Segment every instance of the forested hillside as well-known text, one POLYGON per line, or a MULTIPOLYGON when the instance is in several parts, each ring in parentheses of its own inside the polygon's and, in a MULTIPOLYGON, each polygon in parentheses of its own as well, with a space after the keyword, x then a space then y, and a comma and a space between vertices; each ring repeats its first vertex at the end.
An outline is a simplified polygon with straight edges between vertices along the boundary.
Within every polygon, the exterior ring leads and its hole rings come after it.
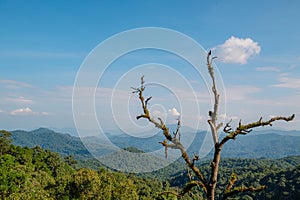
POLYGON ((67 199, 122 199, 126 200, 131 199, 163 199, 164 195, 158 195, 169 186, 153 179, 145 179, 132 175, 117 172, 113 172, 104 168, 99 168, 98 170, 94 170, 87 168, 77 168, 75 160, 70 156, 63 158, 57 153, 48 150, 44 150, 40 147, 29 148, 11 145, 10 133, 1 130, 0 137, 1 152, 0 157, 0 199, 4 199, 19 200, 17 199, 35 200, 58 199, 56 200, 67 199))
MULTIPOLYGON (((194 178, 192 173, 188 173, 187 169, 183 163, 178 161, 163 169, 150 173, 140 174, 136 175, 117 172, 101 167, 97 169, 85 168, 80 168, 76 160, 71 156, 62 157, 57 153, 42 148, 37 146, 32 148, 16 146, 11 144, 10 132, 1 131, 0 178, 0 199, 127 199, 176 199, 175 195, 164 193, 164 191, 175 192, 190 178, 194 178)), ((250 185, 267 185, 267 190, 257 193, 247 193, 234 199, 299 199, 300 195, 300 156, 292 156, 279 159, 223 159, 220 168, 220 183, 218 186, 217 195, 219 195, 222 188, 226 186, 228 181, 227 178, 233 172, 238 174, 238 179, 237 184, 250 185)), ((201 199, 203 195, 200 190, 194 190, 193 193, 184 195, 184 199, 201 199)), ((197 163, 203 171, 207 174, 209 169, 209 162, 204 161, 197 163)), ((132 147, 125 149, 129 151, 141 151, 132 147)))
MULTIPOLYGON (((221 162, 220 169, 219 184, 217 188, 217 196, 221 194, 222 189, 228 185, 228 178, 232 173, 236 173, 238 175, 236 185, 243 185, 247 187, 252 185, 256 187, 264 185, 268 187, 264 191, 257 193, 247 192, 243 198, 235 198, 238 199, 255 199, 259 200, 270 199, 284 199, 288 200, 293 199, 299 199, 300 195, 300 156, 293 156, 280 159, 225 159, 221 162)), ((172 187, 183 187, 183 184, 187 182, 189 178, 187 170, 182 170, 172 175, 167 180, 170 182, 172 187)), ((199 165, 205 171, 205 175, 209 174, 210 167, 210 162, 206 162, 199 165)), ((193 177, 192 173, 190 176, 193 177)))
POLYGON ((35 130, 31 131, 16 130, 11 132, 12 134, 13 144, 20 146, 24 146, 31 147, 39 146, 44 149, 48 149, 55 152, 59 153, 63 156, 68 155, 73 155, 77 158, 85 158, 91 156, 81 141, 78 137, 71 136, 67 134, 58 133, 49 129, 44 128, 40 128, 35 130))

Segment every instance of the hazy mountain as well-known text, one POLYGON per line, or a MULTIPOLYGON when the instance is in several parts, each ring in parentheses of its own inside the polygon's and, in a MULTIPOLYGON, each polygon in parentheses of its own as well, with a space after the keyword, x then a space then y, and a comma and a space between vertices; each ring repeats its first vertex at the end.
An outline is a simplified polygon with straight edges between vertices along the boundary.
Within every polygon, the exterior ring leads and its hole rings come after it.
MULTIPOLYGON (((91 157, 91 156, 85 145, 89 148, 88 149, 98 156, 112 152, 116 152, 120 148, 133 147, 141 150, 145 152, 151 152, 163 148, 159 142, 163 142, 164 138, 161 132, 148 138, 142 138, 130 136, 126 134, 105 134, 109 140, 107 141, 102 138, 94 136, 82 138, 75 137, 68 134, 58 133, 49 129, 44 128, 40 128, 32 131, 26 131, 20 130, 12 131, 13 142, 15 145, 32 147, 37 146, 57 152, 63 155, 73 155, 78 158, 83 157, 91 157)), ((292 136, 298 134, 299 131, 288 131, 268 130, 268 132, 253 132, 246 136, 238 136, 236 140, 231 141, 226 145, 224 147, 222 154, 224 157, 257 158, 265 157, 270 158, 279 158, 292 155, 300 155, 300 132, 298 136, 292 136)), ((195 133, 195 137, 193 139, 193 133, 189 132, 182 132, 181 137, 183 142, 192 139, 192 143, 187 150, 190 154, 194 153, 199 154, 200 147, 203 143, 206 132, 202 132, 195 133)))
POLYGON ((63 133, 68 134, 72 136, 78 137, 78 132, 76 128, 60 128, 50 127, 49 129, 59 133, 63 133))
POLYGON ((267 129, 265 130, 255 131, 252 133, 250 134, 252 135, 267 134, 275 134, 289 136, 300 136, 300 131, 296 130, 281 130, 271 129, 267 129))

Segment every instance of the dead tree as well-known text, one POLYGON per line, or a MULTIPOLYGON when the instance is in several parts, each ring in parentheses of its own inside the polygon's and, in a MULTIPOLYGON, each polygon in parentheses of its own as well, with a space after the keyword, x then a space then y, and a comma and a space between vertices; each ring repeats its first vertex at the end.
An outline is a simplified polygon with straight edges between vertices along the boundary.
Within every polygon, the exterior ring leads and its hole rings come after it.
MULTIPOLYGON (((214 142, 214 155, 210 167, 211 169, 210 176, 206 178, 201 171, 194 163, 200 158, 197 155, 189 156, 185 148, 180 141, 180 119, 178 119, 177 129, 175 133, 171 134, 164 121, 160 118, 153 118, 148 108, 148 103, 152 97, 145 98, 143 94, 145 90, 145 84, 144 75, 141 79, 141 85, 137 88, 133 88, 133 93, 137 93, 141 102, 143 111, 142 115, 136 116, 137 120, 143 118, 147 120, 158 128, 162 130, 165 137, 165 141, 159 142, 164 146, 166 157, 167 157, 169 148, 180 150, 182 157, 187 165, 193 172, 197 178, 197 180, 190 180, 180 192, 175 194, 180 198, 197 186, 201 188, 209 200, 214 200, 216 190, 222 147, 230 140, 235 140, 238 135, 245 135, 251 132, 253 128, 265 126, 272 126, 273 122, 281 120, 285 121, 289 121, 293 120, 295 116, 294 114, 288 117, 279 116, 273 117, 265 121, 261 118, 255 122, 247 124, 242 124, 241 120, 235 129, 231 128, 230 122, 223 125, 223 123, 218 123, 218 118, 219 96, 220 96, 216 87, 216 83, 212 63, 216 57, 211 57, 211 51, 209 51, 207 55, 207 63, 208 71, 212 81, 212 90, 214 101, 213 110, 208 112, 209 116, 208 122, 214 142), (219 141, 218 132, 222 127, 225 134, 227 135, 219 141)), ((241 193, 248 192, 255 192, 265 190, 265 186, 256 187, 234 186, 237 179, 237 175, 233 173, 229 178, 227 187, 224 190, 222 199, 224 200, 231 196, 241 193)))

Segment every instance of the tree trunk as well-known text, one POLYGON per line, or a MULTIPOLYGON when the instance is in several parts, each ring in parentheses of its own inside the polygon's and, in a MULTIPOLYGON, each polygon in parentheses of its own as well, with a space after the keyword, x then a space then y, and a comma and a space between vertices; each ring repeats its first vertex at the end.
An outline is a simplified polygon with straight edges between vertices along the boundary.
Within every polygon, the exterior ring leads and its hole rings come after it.
POLYGON ((221 151, 221 149, 218 142, 217 144, 216 142, 215 147, 214 158, 211 164, 211 176, 210 180, 209 187, 207 195, 208 196, 208 200, 215 200, 215 195, 217 182, 219 167, 221 151))

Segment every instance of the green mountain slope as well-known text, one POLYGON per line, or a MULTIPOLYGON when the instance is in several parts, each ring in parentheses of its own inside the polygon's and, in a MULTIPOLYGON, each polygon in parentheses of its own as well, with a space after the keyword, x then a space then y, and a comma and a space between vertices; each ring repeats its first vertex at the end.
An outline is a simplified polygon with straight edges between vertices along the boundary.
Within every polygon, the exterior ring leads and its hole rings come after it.
MULTIPOLYGON (((268 190, 258 193, 247 193, 242 197, 237 197, 233 199, 295 199, 299 199, 300 193, 300 177, 299 172, 300 160, 300 156, 291 156, 278 159, 262 159, 264 152, 267 156, 272 157, 282 156, 291 154, 300 155, 298 149, 299 137, 280 135, 273 133, 269 134, 255 134, 251 136, 239 137, 226 151, 233 152, 228 155, 235 155, 234 152, 244 151, 241 157, 247 155, 256 155, 260 154, 260 159, 223 158, 221 163, 219 181, 217 192, 220 194, 222 188, 226 187, 229 175, 233 172, 238 174, 237 186, 243 185, 248 186, 252 185, 257 186, 266 185, 268 190)), ((13 131, 12 136, 14 144, 32 147, 38 145, 43 148, 53 150, 63 155, 76 155, 82 158, 91 158, 91 156, 85 148, 80 139, 66 134, 57 133, 48 129, 36 129, 38 130, 28 132, 24 131, 13 131)), ((162 182, 170 182, 172 190, 178 190, 175 188, 181 187, 187 182, 188 176, 185 164, 180 161, 174 163, 167 167, 154 172, 139 175, 143 177, 143 181, 147 181, 154 177, 158 178, 162 182)), ((198 164, 206 177, 209 172, 209 167, 210 163, 202 159, 198 164)), ((18 158, 21 166, 28 162, 28 155, 18 158)), ((135 152, 141 152, 135 147, 124 148, 125 151, 135 152)), ((122 140, 128 144, 139 144, 134 139, 130 138, 129 140, 122 140)), ((3 157, 5 166, 7 162, 13 165, 12 158, 3 157)), ((200 138, 196 138, 194 142, 201 142, 200 138)), ((126 161, 130 162, 129 157, 123 157, 126 161)), ((87 173, 93 174, 95 172, 84 170, 87 173)), ((198 191, 196 195, 201 196, 203 195, 198 191)), ((119 163, 112 159, 111 162, 119 163)), ((121 138, 116 137, 115 141, 121 138)), ((88 139, 94 142, 93 138, 88 139)), ((25 147, 25 151, 33 151, 26 149, 25 147)), ((136 183, 136 188, 140 185, 136 183)), ((48 163, 52 162, 50 158, 48 163)), ((142 163, 143 166, 148 163, 142 163)), ((117 156, 113 157, 118 160, 117 156)), ((79 169, 78 173, 82 172, 79 169)), ((16 154, 14 149, 14 155, 16 154)))
POLYGON ((77 158, 84 157, 92 157, 81 141, 80 138, 68 135, 68 134, 57 133, 51 130, 44 128, 40 128, 35 130, 31 131, 16 130, 11 132, 12 134, 13 144, 19 146, 26 146, 31 148, 37 146, 39 146, 44 149, 48 149, 52 151, 56 152, 64 156, 69 155, 73 155, 77 158))
MULTIPOLYGON (((249 134, 249 136, 240 136, 234 141, 230 141, 224 148, 222 153, 223 157, 240 158, 278 158, 295 155, 300 155, 300 136, 294 136, 294 131, 282 132, 287 135, 280 134, 280 131, 271 130, 271 131, 262 133, 258 132, 249 134)), ((58 133, 48 129, 41 128, 33 131, 21 131, 23 130, 12 131, 13 142, 15 145, 32 147, 37 146, 57 152, 63 155, 73 155, 77 158, 86 157, 92 158, 82 141, 77 137, 71 136, 67 134, 58 133)), ((157 150, 163 147, 158 142, 164 141, 162 134, 158 134, 149 138, 143 138, 131 137, 124 134, 112 135, 108 134, 110 141, 120 148, 134 147, 135 148, 147 152, 157 150)), ((97 137, 87 137, 83 139, 93 153, 98 156, 117 151, 110 146, 97 137)), ((205 135, 204 132, 198 132, 188 150, 190 154, 199 152, 199 148, 202 144, 205 135)), ((188 133, 187 133, 181 137, 188 137, 188 133)))

